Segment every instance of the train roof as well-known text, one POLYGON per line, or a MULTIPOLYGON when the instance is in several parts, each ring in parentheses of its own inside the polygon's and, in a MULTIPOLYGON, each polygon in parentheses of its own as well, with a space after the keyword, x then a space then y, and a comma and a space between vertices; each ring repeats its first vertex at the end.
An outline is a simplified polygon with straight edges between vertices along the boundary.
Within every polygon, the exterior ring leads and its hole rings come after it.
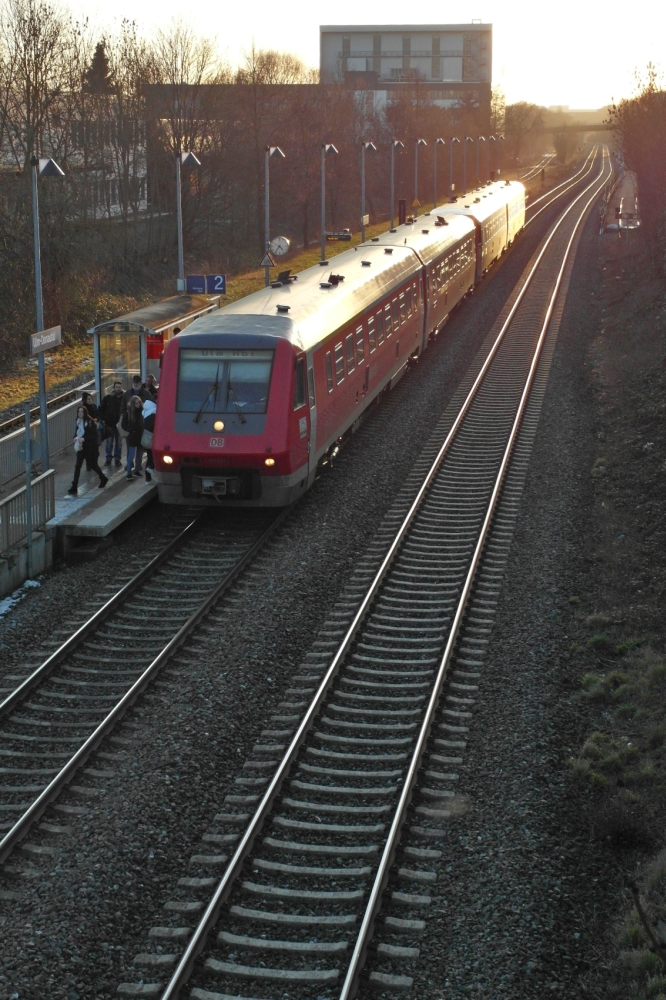
POLYGON ((417 217, 413 222, 400 225, 393 231, 389 231, 363 244, 364 248, 378 244, 382 246, 406 246, 412 249, 426 265, 437 258, 450 247, 456 244, 466 236, 472 234, 475 228, 472 219, 459 214, 448 213, 446 209, 417 217), (447 225, 437 225, 438 218, 443 218, 447 225))
POLYGON ((314 347, 327 335, 347 324, 395 287, 419 271, 421 263, 415 252, 408 246, 385 246, 374 244, 366 244, 337 255, 325 266, 316 265, 298 273, 296 281, 289 281, 277 288, 267 287, 197 320, 178 336, 178 340, 184 345, 190 336, 205 334, 252 334, 288 339, 304 352, 314 347), (341 275, 344 280, 326 287, 332 275, 341 275))
POLYGON ((501 207, 511 201, 520 194, 524 195, 524 185, 518 181, 502 182, 497 181, 477 188, 462 196, 458 196, 454 202, 447 202, 437 208, 436 213, 442 214, 447 212, 458 215, 464 215, 473 218, 481 224, 501 207))

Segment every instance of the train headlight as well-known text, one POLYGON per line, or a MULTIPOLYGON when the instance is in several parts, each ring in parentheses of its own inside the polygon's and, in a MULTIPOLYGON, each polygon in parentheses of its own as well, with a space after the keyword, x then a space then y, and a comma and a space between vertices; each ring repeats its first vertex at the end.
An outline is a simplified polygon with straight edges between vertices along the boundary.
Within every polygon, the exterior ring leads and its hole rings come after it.
POLYGON ((264 461, 265 466, 269 467, 273 467, 275 464, 275 459, 271 457, 267 457, 264 461))
POLYGON ((224 423, 222 420, 218 420, 214 422, 214 430, 219 432, 224 430, 224 423))
POLYGON ((173 457, 169 455, 163 455, 163 460, 165 464, 169 465, 173 464, 173 457))

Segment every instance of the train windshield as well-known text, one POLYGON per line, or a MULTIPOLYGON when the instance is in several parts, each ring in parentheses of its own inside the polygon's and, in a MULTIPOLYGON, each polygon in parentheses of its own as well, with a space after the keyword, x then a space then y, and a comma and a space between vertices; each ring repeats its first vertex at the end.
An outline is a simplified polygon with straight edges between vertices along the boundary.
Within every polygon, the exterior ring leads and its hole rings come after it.
POLYGON ((178 412, 209 413, 234 413, 244 414, 266 413, 274 351, 267 350, 211 349, 180 348, 177 406, 178 412))

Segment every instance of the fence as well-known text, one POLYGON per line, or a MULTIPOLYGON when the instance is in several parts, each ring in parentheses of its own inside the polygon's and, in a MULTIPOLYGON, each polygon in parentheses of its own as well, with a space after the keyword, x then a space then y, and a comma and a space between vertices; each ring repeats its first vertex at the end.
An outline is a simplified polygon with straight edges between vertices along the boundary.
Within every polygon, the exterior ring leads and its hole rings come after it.
MULTIPOLYGON (((51 459, 71 445, 74 434, 77 407, 81 404, 79 399, 59 408, 47 416, 49 454, 51 459)), ((17 477, 25 474, 25 453, 22 446, 25 440, 25 429, 22 428, 0 438, 0 488, 17 477)), ((41 437, 39 421, 31 422, 31 440, 40 444, 41 437)), ((91 389, 91 394, 96 401, 97 391, 91 389)))
MULTIPOLYGON (((27 537, 27 516, 26 487, 25 485, 0 502, 0 552, 6 552, 27 537)), ((55 471, 50 469, 31 482, 32 529, 43 528, 55 514, 55 471)))

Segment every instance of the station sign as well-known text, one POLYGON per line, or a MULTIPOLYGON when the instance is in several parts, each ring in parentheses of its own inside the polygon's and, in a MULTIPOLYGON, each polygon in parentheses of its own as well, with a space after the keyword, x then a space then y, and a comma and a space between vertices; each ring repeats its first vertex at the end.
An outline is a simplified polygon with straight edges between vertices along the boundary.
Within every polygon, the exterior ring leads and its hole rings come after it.
POLYGON ((326 232, 326 241, 351 241, 352 235, 349 230, 345 230, 340 232, 326 232))
POLYGON ((186 293, 189 295, 206 294, 206 275, 188 275, 186 278, 186 293))
POLYGON ((33 356, 55 347, 60 346, 62 342, 62 335, 61 326, 60 325, 44 330, 38 333, 30 334, 30 352, 33 356))
POLYGON ((217 294, 226 295, 226 274, 210 274, 206 276, 206 290, 207 294, 217 294))

